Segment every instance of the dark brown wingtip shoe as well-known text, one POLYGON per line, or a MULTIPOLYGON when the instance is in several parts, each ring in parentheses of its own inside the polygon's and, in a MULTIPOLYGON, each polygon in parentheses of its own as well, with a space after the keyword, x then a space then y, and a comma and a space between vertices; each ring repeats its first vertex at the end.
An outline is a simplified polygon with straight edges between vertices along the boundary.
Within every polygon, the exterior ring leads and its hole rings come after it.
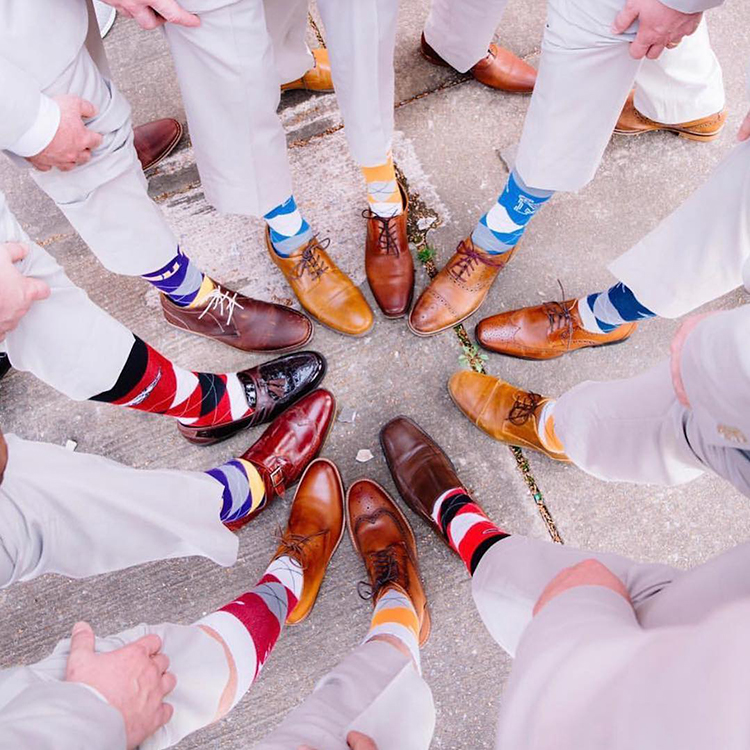
POLYGON ((419 636, 420 647, 429 639, 431 625, 426 596, 420 576, 415 538, 407 519, 381 486, 367 478, 354 481, 347 492, 348 526, 353 545, 364 561, 369 579, 370 591, 369 596, 375 605, 385 591, 394 586, 400 588, 409 598, 416 611, 420 627, 419 636))
POLYGON ((170 154, 177 146, 183 136, 183 127, 180 122, 172 118, 162 118, 133 128, 134 146, 143 170, 145 171, 155 166, 170 154))

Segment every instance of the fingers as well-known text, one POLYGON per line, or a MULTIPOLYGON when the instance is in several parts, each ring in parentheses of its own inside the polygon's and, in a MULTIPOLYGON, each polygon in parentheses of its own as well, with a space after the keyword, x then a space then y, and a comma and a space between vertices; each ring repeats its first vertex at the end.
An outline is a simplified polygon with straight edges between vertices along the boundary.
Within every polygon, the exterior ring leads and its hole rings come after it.
POLYGON ((160 17, 149 8, 144 7, 132 14, 134 19, 144 30, 152 30, 164 24, 166 19, 160 17))
POLYGON ((616 34, 622 34, 631 26, 638 16, 638 11, 628 7, 624 7, 617 16, 611 27, 611 31, 616 34))
POLYGON ((164 703, 158 711, 156 719, 158 723, 156 728, 163 726, 170 721, 174 713, 174 709, 172 705, 164 703))
POLYGON ((362 733, 355 731, 351 731, 347 736, 347 743, 352 750, 378 750, 377 746, 372 738, 362 733))
POLYGON ((92 151, 99 147, 103 141, 103 137, 101 133, 96 132, 90 129, 87 129, 87 137, 85 145, 88 150, 92 151))
POLYGON ((3 243, 6 251, 11 262, 15 263, 25 258, 27 254, 28 250, 26 245, 16 242, 3 243))
POLYGON ((647 58, 653 60, 658 59, 665 49, 665 45, 661 44, 653 44, 649 49, 646 55, 647 58))
POLYGON ((89 119, 95 117, 98 111, 96 107, 90 102, 84 99, 79 99, 79 110, 82 118, 89 119))
POLYGON ((643 40, 642 38, 637 37, 629 46, 629 54, 634 59, 639 60, 645 57, 651 46, 651 43, 643 40))
POLYGON ((152 662, 156 665, 158 669, 160 674, 165 673, 169 667, 169 659, 164 653, 158 653, 152 657, 152 662))
POLYGON ((47 283, 39 279, 31 277, 24 277, 22 283, 27 300, 32 301, 39 301, 50 297, 51 291, 47 283))
POLYGON ((200 21, 199 17, 183 9, 176 0, 152 0, 152 7, 168 22, 188 27, 196 27, 200 25, 200 21))
POLYGON ((737 136, 738 141, 746 141, 750 136, 750 111, 744 119, 738 131, 737 136))
POLYGON ((161 650, 162 644, 161 638, 155 634, 149 634, 142 637, 133 643, 134 646, 141 648, 145 651, 148 656, 153 656, 161 650))
POLYGON ((71 636, 70 655, 86 653, 94 653, 95 637, 93 630, 89 624, 85 622, 77 622, 73 627, 71 636))
POLYGON ((163 696, 167 695, 173 691, 177 683, 176 678, 173 673, 166 672, 161 679, 161 687, 163 696))

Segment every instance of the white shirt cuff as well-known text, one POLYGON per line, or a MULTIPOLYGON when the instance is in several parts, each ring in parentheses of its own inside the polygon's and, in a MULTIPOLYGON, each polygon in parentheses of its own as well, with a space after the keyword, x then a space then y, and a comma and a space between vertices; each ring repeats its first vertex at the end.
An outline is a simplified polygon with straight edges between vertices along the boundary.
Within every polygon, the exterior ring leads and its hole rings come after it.
POLYGON ((30 157, 38 154, 47 147, 54 137, 59 127, 61 115, 59 105, 51 98, 41 93, 39 111, 33 124, 8 150, 22 157, 30 157))

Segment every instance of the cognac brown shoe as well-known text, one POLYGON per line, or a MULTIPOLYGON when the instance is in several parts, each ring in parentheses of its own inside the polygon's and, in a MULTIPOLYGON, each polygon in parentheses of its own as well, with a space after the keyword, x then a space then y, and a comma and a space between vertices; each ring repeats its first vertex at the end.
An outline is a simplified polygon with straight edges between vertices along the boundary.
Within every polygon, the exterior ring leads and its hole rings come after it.
POLYGON ((703 118, 678 124, 666 124, 649 119, 635 108, 634 101, 634 95, 631 91, 614 130, 615 134, 626 135, 637 135, 648 132, 665 131, 674 133, 684 138, 696 141, 712 141, 718 137, 725 124, 727 115, 726 109, 703 118))
MULTIPOLYGON (((512 93, 529 93, 533 91, 537 74, 536 70, 508 50, 495 44, 490 43, 487 56, 476 63, 467 73, 481 83, 489 87, 512 93)), ((422 33, 420 50, 423 57, 433 64, 445 67, 451 67, 426 41, 422 33)))
POLYGON ((419 642, 421 647, 428 640, 431 629, 431 622, 418 565, 416 541, 412 530, 405 516, 380 485, 368 479, 360 479, 350 486, 346 499, 348 510, 348 526, 353 545, 364 561, 369 580, 369 595, 374 605, 389 588, 396 587, 408 596, 416 611, 420 627, 419 642))
POLYGON ((367 234, 365 254, 365 263, 367 279, 374 297, 385 317, 392 319, 400 318, 407 314, 411 305, 414 287, 415 269, 407 238, 408 199, 403 186, 399 185, 404 209, 402 213, 390 218, 381 217, 367 208, 363 213, 363 217, 367 219, 367 234))
POLYGON ((138 126, 134 127, 134 145, 139 160, 144 171, 153 167, 169 155, 175 148, 183 136, 183 128, 180 122, 172 118, 163 118, 138 126))
POLYGON ((604 346, 621 343, 630 337, 637 327, 637 323, 627 323, 617 327, 608 333, 593 333, 583 328, 578 310, 577 299, 560 302, 550 302, 495 315, 484 319, 476 326, 475 335, 478 341, 484 348, 497 353, 524 359, 541 360, 552 359, 582 348, 604 346))
POLYGON ((408 323, 410 329, 418 336, 429 336, 450 328, 467 319, 481 306, 498 274, 512 258, 516 251, 516 247, 506 253, 495 255, 487 253, 473 243, 470 235, 459 244, 456 252, 423 292, 412 310, 408 323))
POLYGON ((259 353, 280 353, 292 351, 309 343, 313 336, 314 330, 312 323, 306 315, 283 305, 257 300, 226 289, 215 283, 215 288, 198 307, 183 307, 175 304, 165 295, 160 295, 163 314, 169 324, 179 329, 218 341, 243 351, 259 353))
POLYGON ((317 48, 312 50, 314 61, 314 67, 309 70, 299 79, 281 85, 282 92, 290 90, 305 90, 322 93, 334 91, 331 72, 328 50, 324 48, 317 48))
POLYGON ((496 440, 515 446, 531 448, 559 461, 569 461, 564 452, 548 450, 542 443, 538 432, 539 422, 543 408, 551 399, 515 387, 495 377, 466 370, 455 373, 449 381, 449 392, 455 404, 475 425, 496 440))
POLYGON ((304 621, 312 610, 317 598, 327 567, 343 536, 345 518, 343 485, 337 467, 328 459, 317 459, 308 466, 299 482, 291 508, 287 526, 274 557, 288 556, 299 562, 304 574, 302 591, 297 604, 287 618, 287 624, 293 625, 304 621))
POLYGON ((280 256, 272 248, 268 228, 266 234, 266 243, 269 256, 282 272, 303 307, 320 323, 338 332, 352 336, 362 336, 369 332, 374 322, 372 310, 360 291, 353 283, 336 265, 325 250, 331 242, 327 239, 320 243, 315 237, 298 251, 287 257, 280 256))

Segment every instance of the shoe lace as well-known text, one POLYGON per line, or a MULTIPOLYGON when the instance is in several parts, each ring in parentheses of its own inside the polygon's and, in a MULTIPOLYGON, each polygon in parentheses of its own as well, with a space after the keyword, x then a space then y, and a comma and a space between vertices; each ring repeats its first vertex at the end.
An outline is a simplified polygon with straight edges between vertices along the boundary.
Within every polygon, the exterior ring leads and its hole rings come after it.
POLYGON ((218 311, 219 315, 226 317, 227 324, 231 323, 231 319, 236 308, 244 309, 242 305, 237 301, 237 292, 229 292, 217 285, 209 294, 206 298, 204 308, 198 317, 201 319, 208 313, 212 311, 218 311))
POLYGON ((293 270, 293 275, 297 278, 301 278, 305 273, 309 273, 314 279, 317 279, 330 269, 325 263, 318 251, 325 250, 330 244, 330 238, 327 238, 320 242, 316 241, 309 243, 302 253, 301 258, 293 270))
POLYGON ((306 567, 306 563, 307 545, 311 540, 329 533, 329 529, 323 529, 308 535, 303 535, 295 534, 287 530, 283 532, 280 528, 277 528, 275 535, 277 541, 281 549, 281 554, 289 556, 299 561, 303 571, 306 567))
POLYGON ((558 330, 564 329, 562 335, 567 340, 567 348, 569 349, 572 342, 575 326, 571 311, 575 303, 570 307, 566 306, 565 301, 565 294, 563 286, 558 278, 558 284, 560 287, 561 297, 561 301, 551 301, 543 304, 542 309, 548 318, 550 334, 558 330))
POLYGON ((540 394, 533 392, 527 392, 516 396, 513 406, 509 412, 508 419, 513 425, 518 426, 524 425, 536 410, 543 398, 540 394))
POLYGON ((470 274, 479 263, 492 267, 503 266, 505 261, 499 261, 493 260, 491 256, 479 252, 470 240, 464 240, 458 247, 456 253, 458 257, 451 267, 450 272, 458 281, 465 275, 470 274))
POLYGON ((396 221, 392 221, 397 217, 384 217, 379 215, 368 208, 362 211, 363 218, 377 221, 380 225, 380 232, 377 239, 377 243, 378 247, 384 248, 386 254, 391 255, 400 256, 400 251, 398 239, 398 229, 396 221))
POLYGON ((366 581, 359 581, 357 585, 357 592, 361 599, 375 599, 383 588, 391 583, 398 582, 401 577, 401 567, 393 545, 381 550, 371 553, 369 557, 372 568, 372 582, 366 581))

